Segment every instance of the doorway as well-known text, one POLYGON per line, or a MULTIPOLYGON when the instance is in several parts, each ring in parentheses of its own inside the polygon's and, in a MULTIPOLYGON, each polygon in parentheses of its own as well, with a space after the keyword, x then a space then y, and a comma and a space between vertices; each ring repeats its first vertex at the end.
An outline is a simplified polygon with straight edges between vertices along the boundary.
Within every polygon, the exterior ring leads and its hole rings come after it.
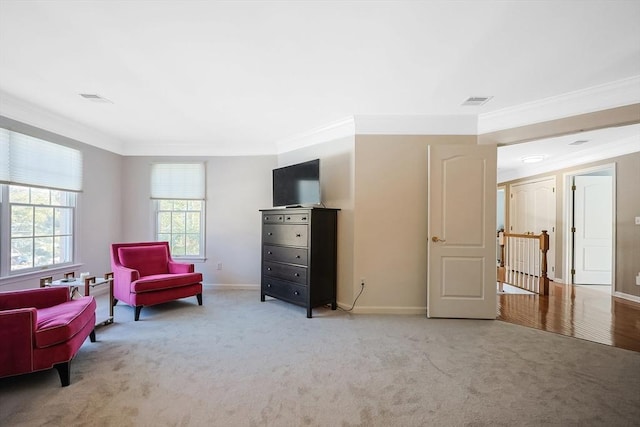
POLYGON ((615 220, 615 163, 590 168, 564 174, 565 200, 565 229, 564 240, 566 249, 564 262, 567 273, 565 283, 578 285, 601 286, 608 286, 608 293, 612 294, 615 281, 615 272, 613 268, 615 264, 615 220))

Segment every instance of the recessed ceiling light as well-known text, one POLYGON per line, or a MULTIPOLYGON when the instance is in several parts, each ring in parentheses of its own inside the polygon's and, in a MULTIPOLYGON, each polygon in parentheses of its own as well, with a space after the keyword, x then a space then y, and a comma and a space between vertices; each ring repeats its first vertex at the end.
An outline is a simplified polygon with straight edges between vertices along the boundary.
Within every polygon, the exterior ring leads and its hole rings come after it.
POLYGON ((524 157, 520 159, 523 163, 535 163, 543 161, 545 158, 545 156, 543 155, 534 155, 530 156, 524 157))
POLYGON ((95 94, 93 94, 81 93, 80 96, 86 99, 94 102, 107 103, 113 103, 112 101, 99 95, 95 94))
POLYGON ((577 140, 573 142, 568 145, 581 145, 586 143, 590 141, 587 140, 577 140))
POLYGON ((468 98, 460 105, 465 106, 478 106, 483 105, 487 102, 493 97, 491 96, 472 96, 468 98))

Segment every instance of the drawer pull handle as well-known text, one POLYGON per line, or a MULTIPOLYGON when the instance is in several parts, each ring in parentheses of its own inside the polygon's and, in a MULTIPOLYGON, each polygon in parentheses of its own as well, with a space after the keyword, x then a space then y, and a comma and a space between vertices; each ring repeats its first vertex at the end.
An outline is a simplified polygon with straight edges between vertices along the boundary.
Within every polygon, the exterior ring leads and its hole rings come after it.
POLYGON ((270 255, 273 253, 270 251, 266 252, 270 255))
POLYGON ((301 237, 301 235, 302 234, 298 233, 297 232, 296 237, 301 237))
POLYGON ((282 217, 279 217, 278 220, 282 220, 282 217))
POLYGON ((272 270, 271 267, 267 267, 267 271, 271 271, 272 270))
POLYGON ((299 254, 298 256, 297 254, 296 259, 300 259, 301 258, 299 254))
POLYGON ((274 234, 272 232, 268 232, 268 235, 271 236, 274 234))
POLYGON ((268 289, 269 288, 271 287, 271 284, 268 284, 266 285, 268 289))
POLYGON ((291 217, 288 217, 285 219, 290 220, 291 220, 291 217))
POLYGON ((299 292, 298 291, 294 291, 294 295, 299 295, 299 292))
POLYGON ((294 273, 295 276, 298 277, 301 275, 298 273, 294 273))
POLYGON ((308 219, 306 217, 302 217, 301 221, 302 219, 304 221, 308 219))

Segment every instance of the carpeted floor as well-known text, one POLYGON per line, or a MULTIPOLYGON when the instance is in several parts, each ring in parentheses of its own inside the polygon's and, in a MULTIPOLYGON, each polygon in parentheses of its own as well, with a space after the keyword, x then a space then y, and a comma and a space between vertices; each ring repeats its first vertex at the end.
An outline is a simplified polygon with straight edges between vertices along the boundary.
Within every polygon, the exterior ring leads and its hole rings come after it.
POLYGON ((640 353, 620 349, 496 321, 429 319, 423 316, 360 315, 321 308, 314 311, 314 319, 306 319, 304 309, 275 300, 260 303, 258 291, 205 289, 204 306, 198 307, 194 298, 143 309, 140 322, 133 322, 133 308, 117 305, 115 324, 97 329, 98 343, 86 342, 72 363, 71 386, 62 389, 55 370, 0 380, 0 426, 373 426, 505 426, 534 425, 573 426, 637 426, 640 419, 640 353))

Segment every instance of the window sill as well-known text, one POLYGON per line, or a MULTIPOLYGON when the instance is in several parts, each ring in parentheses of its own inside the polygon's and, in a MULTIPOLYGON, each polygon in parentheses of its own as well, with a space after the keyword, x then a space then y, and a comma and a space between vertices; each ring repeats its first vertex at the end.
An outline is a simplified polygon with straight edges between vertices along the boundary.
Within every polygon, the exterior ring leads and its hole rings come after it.
POLYGON ((37 280, 42 277, 65 273, 71 271, 77 271, 85 264, 77 263, 73 264, 67 264, 57 267, 53 267, 35 271, 31 271, 26 273, 20 273, 12 274, 8 276, 0 277, 0 288, 7 286, 29 281, 36 280, 36 286, 37 284, 37 280))

